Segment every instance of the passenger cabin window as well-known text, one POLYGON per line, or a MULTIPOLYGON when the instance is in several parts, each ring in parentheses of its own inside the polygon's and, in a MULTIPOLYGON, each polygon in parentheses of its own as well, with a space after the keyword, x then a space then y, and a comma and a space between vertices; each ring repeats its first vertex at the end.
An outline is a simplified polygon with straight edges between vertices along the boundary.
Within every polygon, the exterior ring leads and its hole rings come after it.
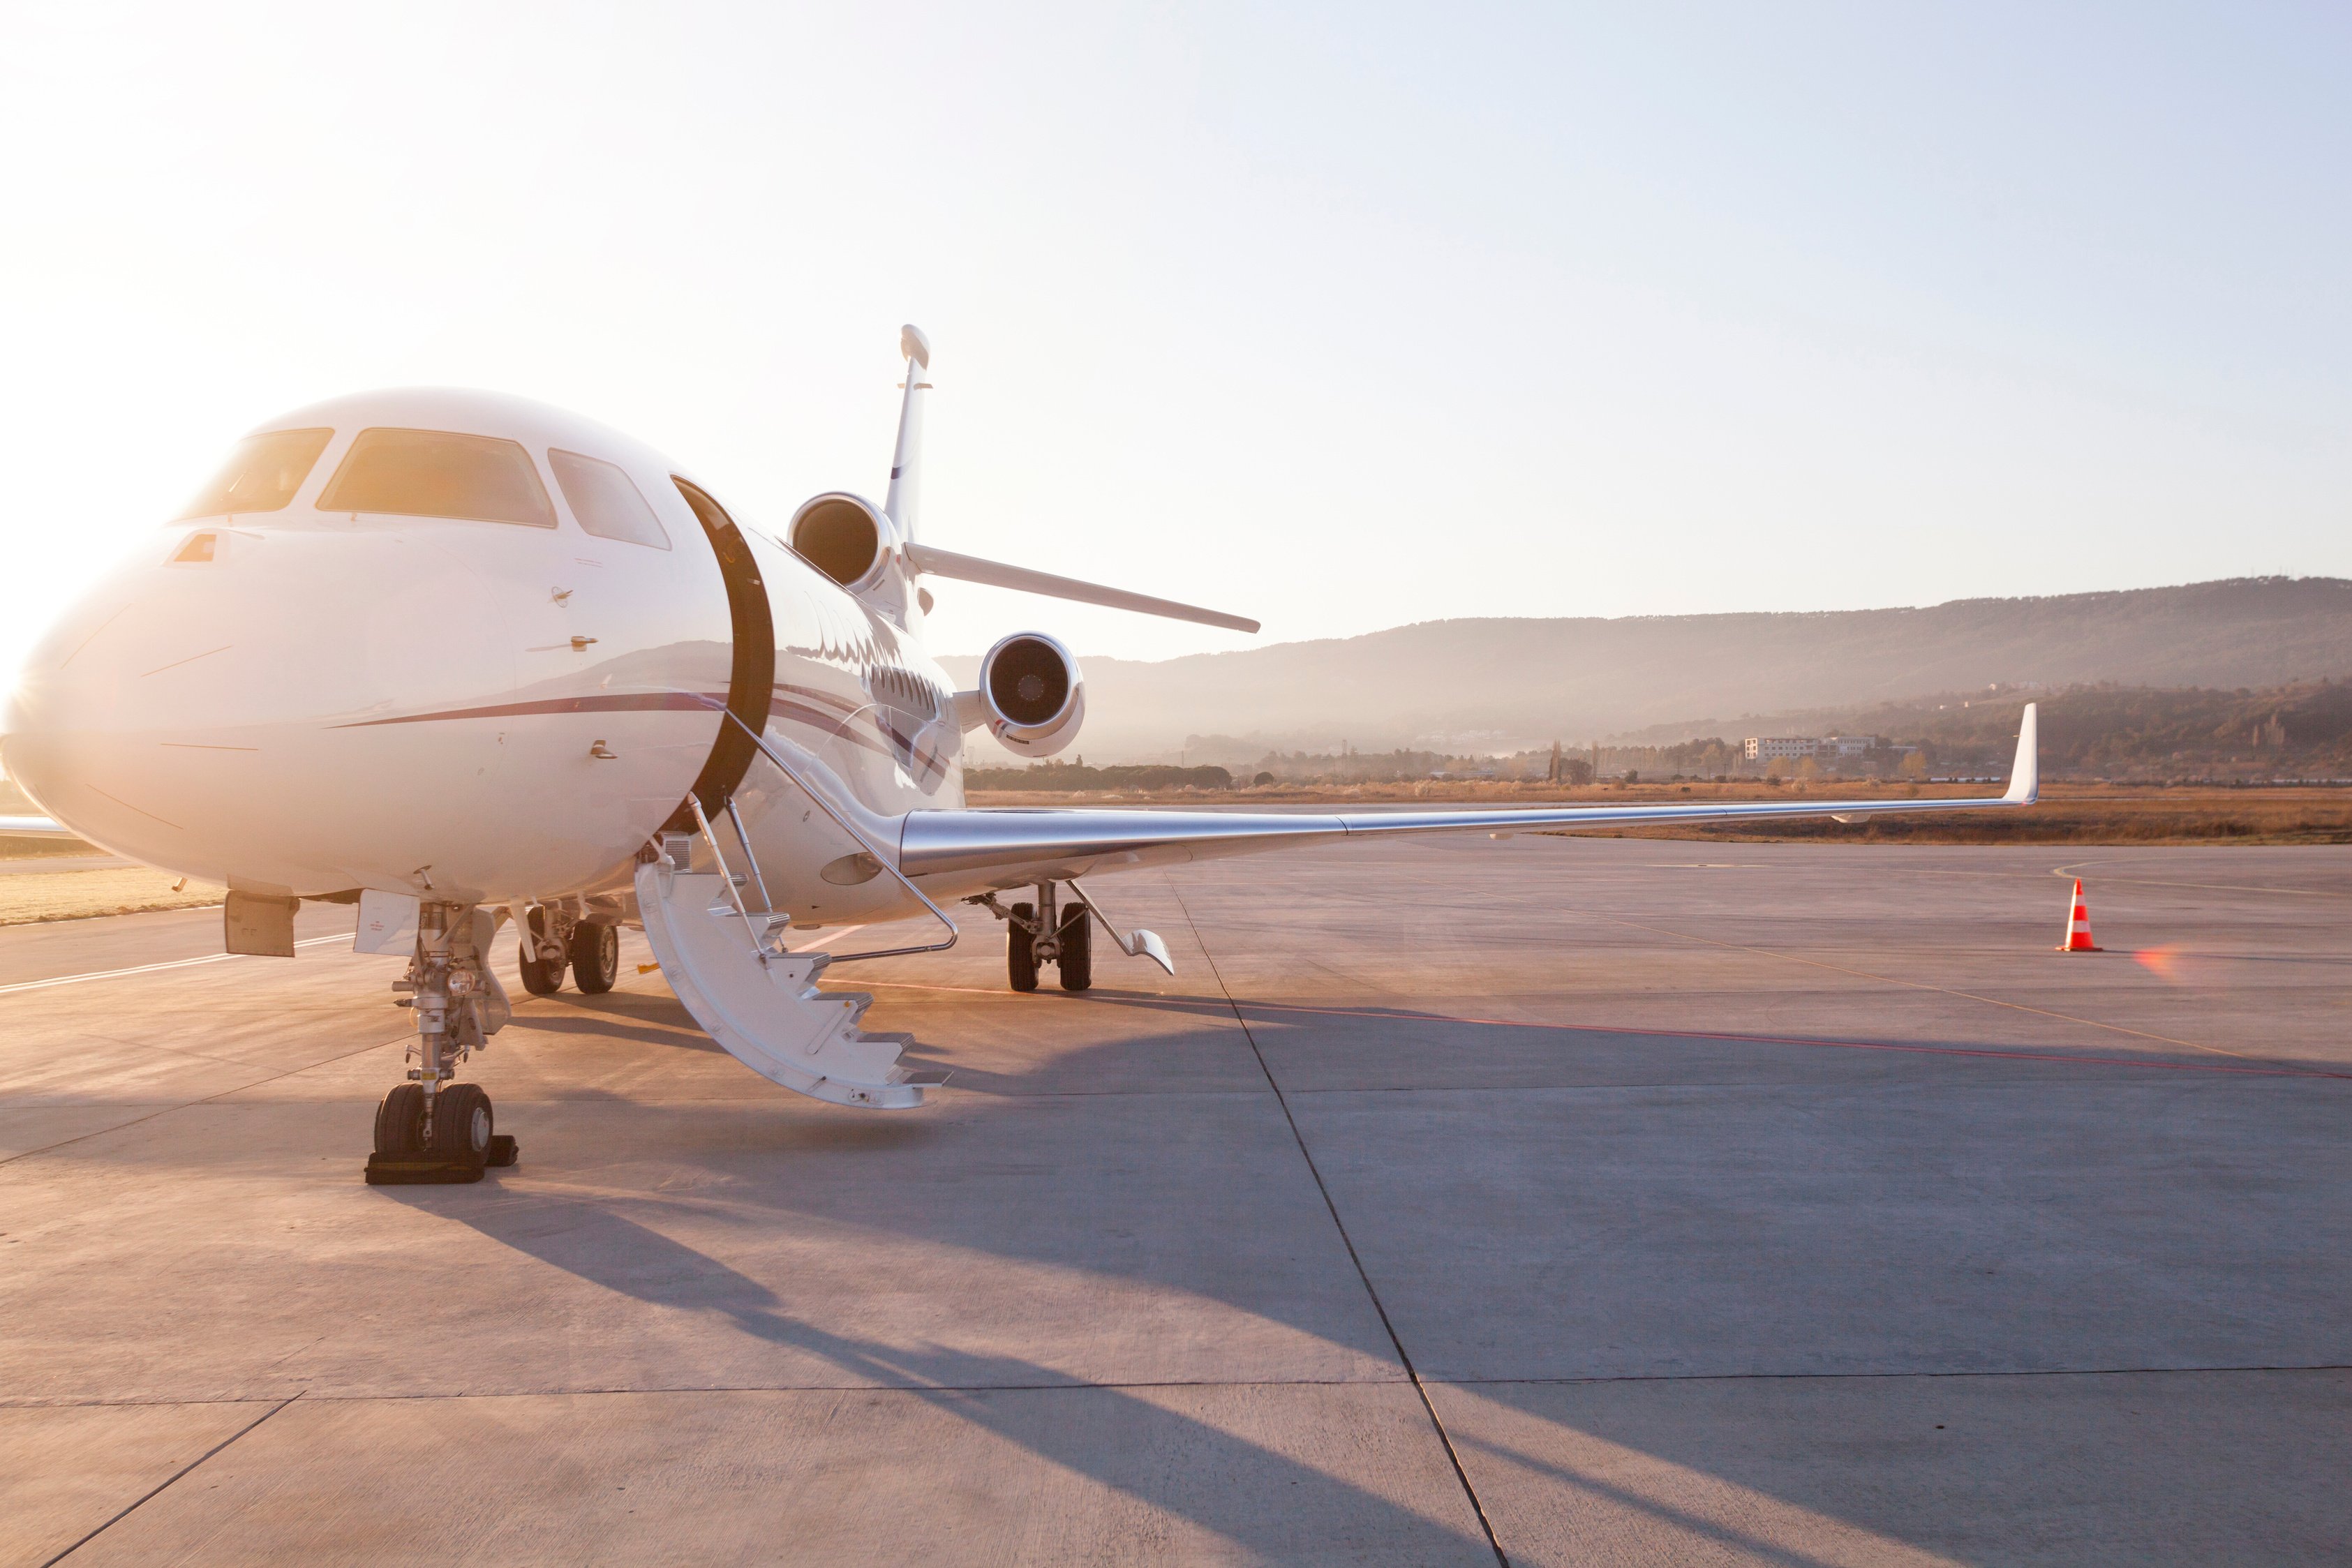
POLYGON ((334 433, 329 429, 301 429, 264 433, 246 438, 237 445, 226 465, 174 520, 242 513, 257 513, 282 509, 290 502, 334 433))
POLYGON ((669 539, 644 497, 625 471, 616 465, 578 454, 550 449, 549 464, 577 522, 589 534, 667 550, 671 548, 669 539))
POLYGON ((526 449, 515 441, 465 434, 382 427, 362 430, 317 504, 320 511, 386 514, 508 523, 550 528, 557 525, 552 505, 526 449))

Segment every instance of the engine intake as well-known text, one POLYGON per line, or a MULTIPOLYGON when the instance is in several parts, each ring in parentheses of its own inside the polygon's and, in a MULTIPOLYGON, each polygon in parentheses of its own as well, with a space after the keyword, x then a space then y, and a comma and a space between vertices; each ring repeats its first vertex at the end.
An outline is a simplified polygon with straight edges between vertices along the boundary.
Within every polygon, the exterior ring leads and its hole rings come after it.
POLYGON ((795 512, 786 530, 789 547, 834 581, 852 590, 871 585, 887 557, 894 531, 888 521, 870 502, 849 493, 835 492, 814 497, 795 512))
POLYGON ((1084 715, 1083 679, 1074 658, 1057 641, 1042 633, 1023 632, 1002 639, 984 655, 980 671, 981 695, 988 715, 986 727, 1000 743, 1017 755, 1034 758, 1051 756, 1066 748, 1076 737, 1084 715))

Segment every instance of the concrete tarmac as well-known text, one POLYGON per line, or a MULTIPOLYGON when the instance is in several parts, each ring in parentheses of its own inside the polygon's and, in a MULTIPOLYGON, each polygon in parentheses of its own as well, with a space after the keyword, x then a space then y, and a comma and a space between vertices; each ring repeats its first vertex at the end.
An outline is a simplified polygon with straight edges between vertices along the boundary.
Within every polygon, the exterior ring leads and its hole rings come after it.
POLYGON ((389 1005, 398 961, 348 952, 349 910, 306 905, 296 961, 221 957, 215 910, 0 929, 0 1563, 2339 1563, 2352 1537, 2352 850, 1996 850, 1480 837, 1349 845, 1098 881, 1117 917, 1162 933, 1178 976, 1099 950, 1094 992, 1009 994, 996 923, 971 910, 955 952, 836 969, 954 1080, 940 1104, 913 1113, 844 1111, 770 1086, 699 1035, 656 972, 606 997, 530 999, 473 1066, 523 1157, 472 1186, 369 1188, 360 1181, 375 1101, 399 1076, 408 1016, 389 1005), (2104 955, 2054 954, 2077 869, 2104 955))

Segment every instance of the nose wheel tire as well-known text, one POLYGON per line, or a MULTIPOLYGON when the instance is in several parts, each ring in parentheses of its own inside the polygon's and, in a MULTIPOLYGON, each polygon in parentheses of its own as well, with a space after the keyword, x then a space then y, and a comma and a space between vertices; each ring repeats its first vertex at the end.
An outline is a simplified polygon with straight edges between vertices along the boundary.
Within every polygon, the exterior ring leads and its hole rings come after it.
POLYGON ((1038 987, 1038 970, 1032 935, 1025 923, 1035 918, 1034 904, 1024 902, 1011 905, 1012 918, 1007 924, 1007 959, 1009 984, 1015 992, 1034 992, 1038 987))
POLYGON ((585 994, 601 994, 611 991, 619 975, 619 938, 617 925, 583 922, 573 928, 570 937, 568 956, 578 990, 585 994))
POLYGON ((1083 992, 1091 987, 1090 919, 1085 904, 1074 903, 1064 911, 1058 927, 1059 955, 1057 966, 1061 988, 1070 992, 1083 992))
POLYGON ((488 1161, 495 1131, 493 1112, 488 1095, 478 1084, 455 1082, 440 1090, 435 1100, 430 1153, 437 1158, 481 1165, 488 1161))
POLYGON ((422 1088, 414 1082, 396 1086, 386 1094, 376 1113, 374 1131, 374 1153, 390 1157, 405 1157, 421 1154, 421 1128, 424 1099, 422 1088))
POLYGON ((365 1179, 370 1186, 465 1183, 480 1182, 487 1168, 511 1167, 519 1164, 519 1149, 513 1137, 496 1133, 490 1098, 478 1084, 452 1082, 436 1094, 429 1142, 423 1129, 425 1096, 421 1086, 413 1082, 396 1086, 387 1093, 377 1113, 374 1153, 368 1165, 365 1179))

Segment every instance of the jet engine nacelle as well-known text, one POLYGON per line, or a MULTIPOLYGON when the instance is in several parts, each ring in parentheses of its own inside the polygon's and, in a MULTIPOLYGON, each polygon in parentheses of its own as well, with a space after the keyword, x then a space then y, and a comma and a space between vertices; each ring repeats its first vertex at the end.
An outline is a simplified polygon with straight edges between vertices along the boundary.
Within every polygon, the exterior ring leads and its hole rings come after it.
POLYGON ((1076 739, 1084 716, 1083 680, 1074 658, 1057 641, 1040 632, 1020 632, 1002 639, 983 656, 978 676, 988 731, 1008 749, 1022 757, 1041 758, 1058 754, 1076 739))
POLYGON ((811 498, 797 509, 788 525, 786 541, 792 549, 844 588, 856 593, 877 586, 898 538, 898 531, 887 514, 866 498, 845 492, 829 492, 811 498))

